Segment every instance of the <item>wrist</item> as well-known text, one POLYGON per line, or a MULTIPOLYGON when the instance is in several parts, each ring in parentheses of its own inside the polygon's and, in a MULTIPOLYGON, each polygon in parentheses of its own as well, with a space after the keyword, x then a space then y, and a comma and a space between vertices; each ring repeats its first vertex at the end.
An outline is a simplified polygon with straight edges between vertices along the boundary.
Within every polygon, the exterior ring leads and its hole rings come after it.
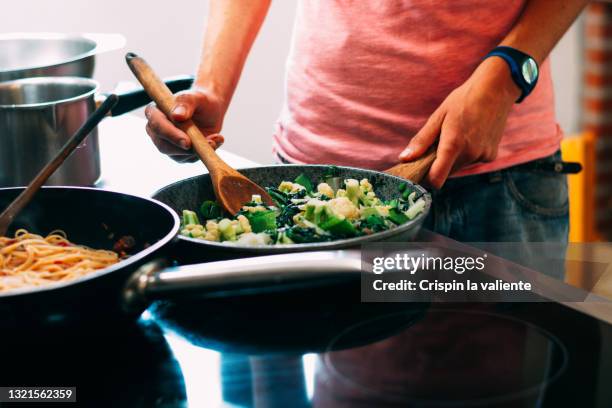
POLYGON ((221 107, 223 112, 226 112, 228 108, 231 99, 231 95, 224 91, 224 87, 223 87, 214 80, 206 79, 202 79, 198 76, 194 82, 192 89, 197 92, 205 94, 209 99, 214 101, 221 107))
POLYGON ((508 64, 501 57, 491 57, 484 60, 478 67, 474 74, 479 82, 488 90, 493 93, 504 101, 511 105, 521 96, 522 91, 514 81, 508 64))

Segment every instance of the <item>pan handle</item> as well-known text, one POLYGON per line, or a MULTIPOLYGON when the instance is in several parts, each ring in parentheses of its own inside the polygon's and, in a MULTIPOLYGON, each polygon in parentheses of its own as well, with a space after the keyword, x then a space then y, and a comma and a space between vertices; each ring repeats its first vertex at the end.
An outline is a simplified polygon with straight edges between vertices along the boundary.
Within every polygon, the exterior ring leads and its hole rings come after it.
POLYGON ((129 280, 124 291, 124 307, 128 312, 139 313, 143 311, 151 300, 170 299, 195 290, 199 295, 216 292, 231 292, 273 285, 283 285, 318 279, 336 278, 352 274, 357 275, 361 273, 361 258, 359 250, 338 250, 332 251, 308 252, 266 256, 165 268, 162 262, 155 261, 145 265, 135 272, 129 280))
MULTIPOLYGON (((125 92, 120 92, 116 93, 120 100, 110 113, 111 116, 118 116, 144 106, 151 102, 151 99, 142 87, 139 87, 135 89, 125 92)), ((194 77, 190 75, 183 75, 165 79, 164 82, 174 94, 175 93, 188 89, 193 85, 194 77)), ((108 94, 103 94, 98 97, 98 104, 104 100, 108 94)))

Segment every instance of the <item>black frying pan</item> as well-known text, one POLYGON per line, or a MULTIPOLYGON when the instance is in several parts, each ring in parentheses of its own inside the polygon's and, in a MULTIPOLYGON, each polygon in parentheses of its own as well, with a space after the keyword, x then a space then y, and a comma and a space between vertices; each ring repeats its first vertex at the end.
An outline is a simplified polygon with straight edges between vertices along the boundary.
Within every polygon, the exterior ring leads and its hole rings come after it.
MULTIPOLYGON (((199 255, 206 254, 208 259, 231 259, 242 257, 291 253, 309 251, 325 251, 357 247, 368 242, 387 241, 404 242, 413 240, 419 231, 431 207, 431 196, 426 189, 405 179, 382 172, 349 167, 338 166, 338 176, 343 179, 350 178, 357 179, 368 178, 374 187, 377 196, 384 200, 396 198, 400 195, 399 188, 401 184, 408 184, 408 189, 414 191, 426 201, 425 211, 414 219, 393 229, 365 236, 328 242, 273 246, 261 246, 257 247, 213 242, 180 236, 179 251, 187 256, 195 254, 199 255)), ((185 209, 197 211, 203 201, 215 199, 210 177, 207 173, 171 184, 157 191, 152 197, 170 206, 178 215, 185 209)), ((239 171, 261 186, 277 186, 282 180, 293 181, 299 174, 305 174, 314 182, 321 180, 329 169, 328 165, 272 165, 243 169, 239 171)), ((197 262, 197 256, 192 261, 197 262)))
MULTIPOLYGON (((32 232, 44 235, 56 229, 64 230, 72 242, 98 249, 111 249, 116 240, 125 235, 134 236, 137 244, 134 255, 115 265, 74 281, 47 286, 0 293, 0 329, 38 329, 52 326, 82 324, 88 322, 101 323, 106 320, 122 319, 126 317, 123 308, 123 288, 130 275, 147 261, 162 254, 164 249, 175 239, 179 226, 179 220, 175 213, 165 205, 153 200, 112 192, 89 188, 43 187, 28 206, 24 209, 13 223, 9 236, 18 228, 25 228, 32 232)), ((22 189, 18 188, 0 189, 0 208, 5 208, 22 189)))
MULTIPOLYGON (((359 250, 349 250, 367 242, 384 241, 408 241, 415 238, 431 206, 431 197, 423 187, 409 183, 409 187, 426 200, 426 210, 413 220, 397 228, 368 236, 322 243, 259 247, 248 247, 203 241, 181 236, 172 253, 183 261, 198 262, 205 260, 233 259, 167 268, 161 263, 150 264, 137 281, 133 281, 132 308, 139 310, 153 302, 149 311, 165 326, 204 346, 228 351, 255 352, 259 350, 322 350, 339 329, 380 315, 399 311, 404 324, 411 324, 428 306, 423 303, 389 303, 381 304, 363 303, 360 299, 361 260, 359 250)), ((204 200, 215 200, 209 175, 201 175, 172 184, 158 191, 153 197, 167 204, 178 213, 185 209, 197 210, 204 200)), ((239 170, 261 186, 275 186, 284 180, 293 180, 302 172, 314 181, 322 179, 329 166, 305 165, 277 165, 239 170)), ((339 166, 339 178, 369 178, 378 196, 385 200, 399 196, 399 186, 408 181, 385 173, 339 166)), ((385 334, 380 332, 364 334, 364 338, 385 334)), ((403 325, 395 321, 390 327, 403 325)))

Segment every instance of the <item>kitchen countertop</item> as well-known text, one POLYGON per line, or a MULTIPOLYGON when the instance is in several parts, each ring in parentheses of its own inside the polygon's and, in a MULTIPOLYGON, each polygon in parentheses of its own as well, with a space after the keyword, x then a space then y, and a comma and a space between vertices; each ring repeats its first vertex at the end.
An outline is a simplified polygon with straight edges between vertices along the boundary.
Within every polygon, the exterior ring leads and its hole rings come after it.
MULTIPOLYGON (((99 133, 102 174, 101 178, 97 185, 103 188, 135 195, 150 196, 159 188, 178 180, 202 174, 207 172, 205 168, 201 162, 185 164, 177 163, 163 154, 159 153, 145 132, 145 120, 133 115, 124 115, 116 118, 107 118, 99 126, 99 133)), ((221 148, 218 152, 222 159, 235 168, 256 167, 257 163, 229 152, 221 148)))

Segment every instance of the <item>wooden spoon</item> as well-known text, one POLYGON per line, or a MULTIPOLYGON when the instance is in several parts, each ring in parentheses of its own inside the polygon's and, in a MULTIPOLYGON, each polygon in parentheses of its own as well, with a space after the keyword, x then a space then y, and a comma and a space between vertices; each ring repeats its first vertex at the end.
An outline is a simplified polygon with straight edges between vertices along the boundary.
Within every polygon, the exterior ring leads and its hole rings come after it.
POLYGON ((414 183, 419 184, 429 171, 431 166, 436 158, 436 149, 437 145, 434 145, 421 157, 411 162, 401 163, 385 170, 386 173, 407 179, 414 183))
MULTIPOLYGON (((180 122, 174 124, 184 131, 190 138, 194 150, 210 173, 214 191, 218 202, 226 211, 233 215, 240 211, 246 202, 251 202, 253 194, 260 195, 264 204, 273 205, 272 199, 264 189, 231 167, 218 156, 205 137, 191 120, 180 122)), ((150 67, 145 60, 133 53, 128 53, 125 60, 138 80, 161 111, 165 113, 167 117, 171 119, 171 112, 174 106, 174 98, 171 92, 150 67)))
POLYGON ((117 95, 111 94, 106 99, 92 114, 86 121, 66 143, 54 158, 37 174, 24 191, 22 191, 0 215, 0 236, 5 236, 10 225, 19 212, 28 204, 39 189, 81 143, 93 130, 99 123, 111 110, 117 103, 119 99, 117 95))

